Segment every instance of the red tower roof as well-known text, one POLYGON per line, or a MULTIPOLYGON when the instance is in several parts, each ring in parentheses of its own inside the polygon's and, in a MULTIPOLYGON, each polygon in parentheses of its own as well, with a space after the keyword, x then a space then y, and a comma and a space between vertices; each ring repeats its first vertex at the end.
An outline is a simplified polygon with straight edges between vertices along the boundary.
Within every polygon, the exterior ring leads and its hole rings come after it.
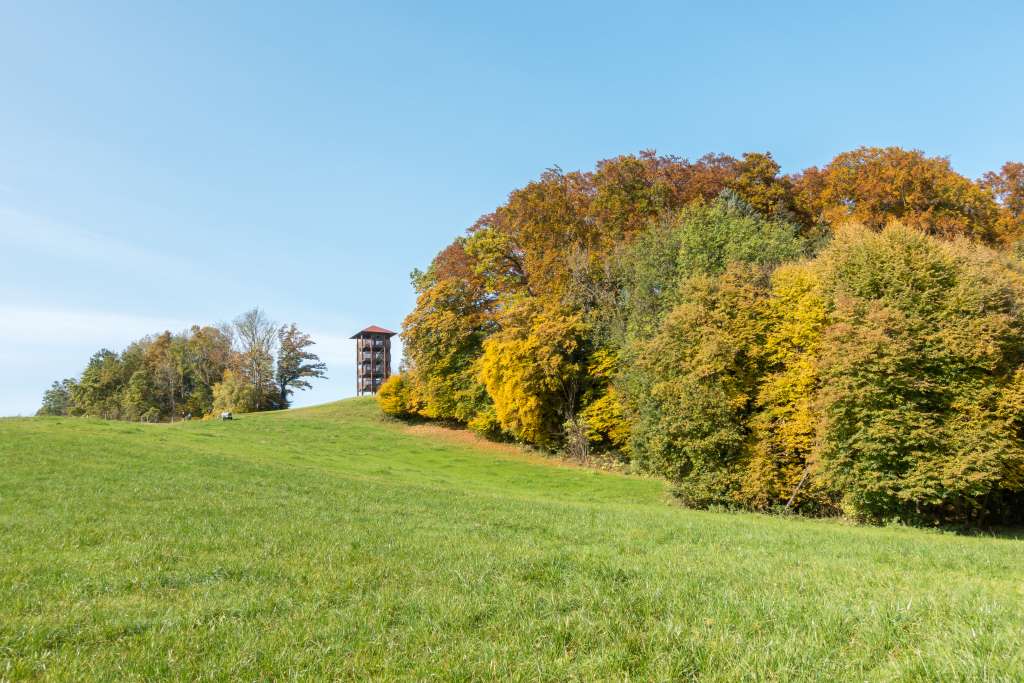
POLYGON ((388 336, 388 337, 396 335, 397 333, 375 325, 371 325, 352 336, 351 339, 355 339, 365 334, 382 334, 388 336))

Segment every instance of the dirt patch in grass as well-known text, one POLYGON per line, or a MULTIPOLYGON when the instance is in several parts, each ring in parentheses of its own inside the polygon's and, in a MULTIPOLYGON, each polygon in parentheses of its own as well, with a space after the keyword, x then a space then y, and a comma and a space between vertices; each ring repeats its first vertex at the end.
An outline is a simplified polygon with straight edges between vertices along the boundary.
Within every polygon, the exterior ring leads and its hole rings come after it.
POLYGON ((624 474, 620 469, 597 461, 585 463, 557 455, 545 453, 529 447, 513 443, 491 441, 467 429, 459 429, 436 424, 416 424, 404 426, 405 430, 417 436, 448 443, 464 445, 520 460, 551 466, 584 469, 593 469, 615 474, 624 474))

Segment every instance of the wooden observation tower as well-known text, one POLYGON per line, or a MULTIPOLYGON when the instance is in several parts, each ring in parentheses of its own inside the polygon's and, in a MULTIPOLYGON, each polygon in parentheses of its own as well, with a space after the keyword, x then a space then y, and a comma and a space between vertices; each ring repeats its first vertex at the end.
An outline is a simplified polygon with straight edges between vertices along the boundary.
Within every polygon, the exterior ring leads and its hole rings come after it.
POLYGON ((386 379, 390 376, 391 368, 391 345, 390 338, 397 333, 377 326, 372 325, 350 337, 356 340, 356 361, 357 395, 362 395, 366 393, 375 394, 386 379))

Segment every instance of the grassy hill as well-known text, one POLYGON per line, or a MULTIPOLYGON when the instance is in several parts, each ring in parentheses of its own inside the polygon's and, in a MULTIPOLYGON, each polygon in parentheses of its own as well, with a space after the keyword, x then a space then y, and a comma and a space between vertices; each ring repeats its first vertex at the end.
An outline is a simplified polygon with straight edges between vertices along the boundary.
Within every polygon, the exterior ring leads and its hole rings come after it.
POLYGON ((234 422, 149 425, 60 418, 0 420, 0 680, 34 678, 89 680, 173 678, 177 679, 642 680, 1024 680, 1024 542, 761 516, 687 511, 669 504, 660 482, 546 464, 513 451, 382 421, 372 400, 352 400, 311 409, 243 416, 234 422))

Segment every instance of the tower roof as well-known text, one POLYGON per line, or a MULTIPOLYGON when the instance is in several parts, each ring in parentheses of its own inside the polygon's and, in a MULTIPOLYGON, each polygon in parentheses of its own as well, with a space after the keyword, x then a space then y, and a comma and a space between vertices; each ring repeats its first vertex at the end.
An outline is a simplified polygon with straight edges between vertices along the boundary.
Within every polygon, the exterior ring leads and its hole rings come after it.
POLYGON ((356 339, 366 334, 382 334, 389 337, 397 334, 397 333, 375 325, 371 325, 352 336, 351 339, 356 339))

